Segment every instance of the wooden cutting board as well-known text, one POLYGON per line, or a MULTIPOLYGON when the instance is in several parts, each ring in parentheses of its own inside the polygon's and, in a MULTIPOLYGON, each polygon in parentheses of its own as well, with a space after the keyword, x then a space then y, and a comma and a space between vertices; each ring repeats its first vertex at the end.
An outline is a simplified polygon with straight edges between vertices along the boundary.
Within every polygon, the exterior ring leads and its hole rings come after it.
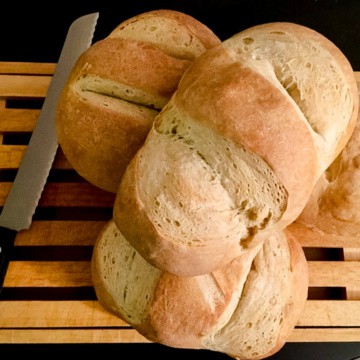
MULTIPOLYGON (((0 343, 139 343, 148 341, 125 322, 105 311, 96 299, 91 280, 90 263, 94 242, 100 230, 111 217, 114 195, 101 190, 89 184, 74 171, 59 149, 30 229, 19 232, 15 242, 15 250, 6 275, 0 301, 0 343)), ((341 342, 360 341, 360 234, 358 240, 339 243, 331 240, 326 244, 318 243, 316 238, 303 243, 310 271, 309 296, 300 320, 288 342, 341 342)), ((0 208, 4 204, 43 102, 55 67, 53 63, 34 63, 0 62, 0 208)), ((360 83, 360 73, 356 72, 356 77, 360 83)))

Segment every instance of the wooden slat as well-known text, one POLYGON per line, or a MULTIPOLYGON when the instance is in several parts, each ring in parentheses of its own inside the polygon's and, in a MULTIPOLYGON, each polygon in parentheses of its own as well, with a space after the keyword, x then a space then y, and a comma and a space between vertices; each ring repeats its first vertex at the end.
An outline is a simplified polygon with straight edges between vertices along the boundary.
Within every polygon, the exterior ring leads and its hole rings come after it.
POLYGON ((0 206, 3 206, 5 202, 9 192, 11 188, 12 183, 6 182, 1 182, 0 185, 0 206))
POLYGON ((360 248, 344 248, 343 253, 344 253, 344 257, 345 261, 360 261, 360 248))
POLYGON ((334 248, 356 247, 360 248, 360 235, 357 239, 351 238, 345 238, 341 236, 338 236, 330 234, 327 236, 326 241, 322 239, 314 232, 309 229, 307 229, 298 224, 294 223, 288 226, 292 233, 299 241, 303 247, 311 247, 334 248))
MULTIPOLYGON (((140 343, 149 341, 120 319, 104 310, 98 301, 28 300, 0 301, 0 343, 140 343)), ((347 300, 308 300, 297 325, 287 342, 305 342, 360 341, 360 301, 358 295, 360 280, 360 239, 345 239, 331 235, 324 241, 309 231, 305 236, 299 238, 302 246, 312 248, 344 248, 344 261, 309 261, 310 287, 346 287, 347 300)), ((7 108, 7 98, 44 98, 56 64, 49 64, 0 62, 0 145, 6 136, 6 132, 16 133, 33 131, 40 110, 7 108)), ((53 288, 60 287, 88 287, 92 286, 90 261, 11 261, 4 283, 4 287, 13 287, 20 293, 23 287, 46 291, 47 287, 53 288)), ((15 243, 16 247, 27 246, 70 246, 76 246, 76 252, 82 246, 87 247, 92 246, 106 221, 74 220, 68 221, 34 221, 29 230, 19 231, 15 243)), ((41 207, 59 209, 63 207, 112 208, 115 195, 101 190, 90 184, 77 178, 74 182, 57 182, 47 183, 39 203, 41 207)), ((4 145, 0 146, 0 169, 15 170, 19 167, 26 145, 4 145)), ((67 180, 71 179, 69 171, 63 172, 72 168, 59 147, 53 166, 54 171, 52 179, 65 179, 61 174, 67 174, 67 180)), ((8 182, 0 182, 0 207, 4 204, 12 184, 8 182)), ((355 72, 356 79, 360 83, 360 72, 355 72)))
POLYGON ((71 287, 92 286, 91 274, 89 261, 57 261, 52 262, 48 261, 10 261, 4 282, 4 287, 71 287))
MULTIPOLYGON (((112 207, 115 198, 115 194, 104 191, 86 182, 81 183, 47 183, 44 189, 39 202, 39 207, 94 207, 98 208, 105 207, 112 207)), ((2 182, 0 185, 0 206, 4 206, 5 201, 13 183, 6 182, 2 182)))
POLYGON ((329 261, 313 261, 308 262, 309 268, 309 286, 320 287, 356 287, 360 282, 360 262, 329 261))
MULTIPOLYGON (((344 259, 346 261, 356 261, 360 262, 360 248, 345 248, 343 249, 344 259)), ((348 300, 360 300, 360 283, 359 283, 354 287, 347 287, 346 290, 346 295, 348 300)))
POLYGON ((360 327, 360 301, 330 300, 308 300, 302 312, 297 326, 306 327, 338 327, 343 326, 352 327, 350 326, 360 327))
POLYGON ((102 190, 86 182, 82 183, 48 183, 46 184, 42 195, 39 202, 39 206, 49 207, 53 206, 58 207, 67 207, 72 206, 101 208, 102 207, 112 207, 115 199, 115 195, 102 190))
MULTIPOLYGON (((128 326, 128 324, 116 316, 106 311, 98 301, 35 301, 4 301, 0 302, 0 328, 21 328, 58 327, 103 327, 128 326)), ((308 300, 302 313, 299 321, 296 327, 360 327, 360 301, 313 300, 308 300)))
POLYGON ((287 340, 288 343, 295 342, 307 342, 311 343, 322 342, 360 342, 360 328, 295 328, 287 340))
MULTIPOLYGON (((152 343, 145 338, 135 330, 131 328, 122 329, 117 328, 113 329, 54 329, 48 328, 46 329, 0 329, 0 343, 40 343, 44 344, 79 343, 152 343)), ((305 329, 296 329, 295 328, 288 339, 288 343, 295 342, 360 342, 360 329, 333 328, 315 329, 311 328, 305 329)))
POLYGON ((51 75, 55 72, 56 63, 48 63, 26 62, 0 62, 0 74, 32 74, 47 75, 51 75))
POLYGON ((104 343, 151 343, 135 330, 131 328, 121 329, 116 328, 114 329, 53 329, 49 328, 47 329, 0 329, 0 343, 26 343, 57 344, 67 343, 68 344, 91 343, 95 343, 99 344, 104 343))
MULTIPOLYGON (((34 262, 36 261, 26 262, 16 261, 10 263, 6 279, 6 286, 67 286, 91 286, 90 265, 88 262, 34 262), (25 278, 23 276, 24 272, 30 275, 25 278)), ((360 281, 360 262, 322 262, 308 262, 309 266, 309 286, 314 287, 355 287, 360 281)))
MULTIPOLYGON (((0 145, 0 169, 18 169, 22 159, 24 153, 26 149, 26 145, 0 145)), ((52 168, 55 169, 72 169, 72 167, 66 158, 60 147, 56 154, 52 168)))
POLYGON ((94 245, 95 240, 99 233, 106 223, 106 221, 33 221, 29 230, 23 230, 18 233, 15 242, 15 246, 42 246, 46 245, 63 246, 75 245, 82 246, 90 246, 94 245))
POLYGON ((0 132, 31 132, 33 129, 40 112, 40 110, 34 109, 3 109, 0 113, 0 132))
POLYGON ((18 168, 23 155, 26 148, 26 145, 0 145, 0 169, 16 169, 18 168))
MULTIPOLYGON (((37 262, 34 261, 28 262, 15 261, 10 263, 6 279, 7 286, 66 286, 68 280, 70 286, 91 286, 90 265, 88 262, 45 262, 47 261, 37 262), (24 272, 30 275, 25 278, 23 276, 24 272)), ((316 287, 354 287, 360 282, 360 263, 356 262, 308 262, 309 266, 309 286, 316 287)))
POLYGON ((46 95, 52 77, 46 75, 42 76, 30 75, 0 75, 0 98, 44 98, 46 95))
POLYGON ((129 327, 129 325, 121 319, 105 310, 98 301, 6 301, 2 301, 0 304, 0 328, 35 328, 48 327, 52 328, 63 327, 115 327, 129 327))
POLYGON ((349 300, 360 300, 360 290, 358 285, 356 288, 348 287, 346 289, 346 298, 349 300))

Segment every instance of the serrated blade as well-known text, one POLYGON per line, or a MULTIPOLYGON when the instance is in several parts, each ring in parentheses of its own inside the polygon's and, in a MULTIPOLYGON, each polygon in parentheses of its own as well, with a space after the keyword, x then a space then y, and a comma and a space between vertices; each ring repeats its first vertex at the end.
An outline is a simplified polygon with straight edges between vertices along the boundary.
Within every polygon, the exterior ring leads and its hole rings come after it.
POLYGON ((92 13, 81 17, 77 19, 70 25, 55 71, 48 89, 46 97, 38 118, 29 143, 21 161, 20 166, 11 189, 8 195, 0 216, 0 226, 9 229, 17 231, 29 228, 31 224, 34 213, 42 193, 58 147, 58 143, 56 129, 56 108, 61 92, 73 66, 80 55, 84 51, 91 45, 99 13, 92 13))
POLYGON ((44 102, 28 145, 21 162, 11 189, 8 195, 0 216, 0 293, 2 290, 14 243, 17 232, 29 228, 34 214, 42 193, 58 148, 58 144, 56 128, 56 109, 62 90, 73 67, 79 56, 91 45, 99 13, 92 13, 81 17, 74 21, 70 26, 44 102))

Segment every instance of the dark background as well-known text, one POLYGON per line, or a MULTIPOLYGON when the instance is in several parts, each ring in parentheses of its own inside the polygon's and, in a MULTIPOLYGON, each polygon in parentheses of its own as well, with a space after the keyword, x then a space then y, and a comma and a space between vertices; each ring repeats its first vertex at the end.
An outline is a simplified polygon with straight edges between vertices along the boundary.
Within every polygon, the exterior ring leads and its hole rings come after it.
MULTIPOLYGON (((220 1, 208 0, 141 1, 131 0, 126 2, 94 1, 81 1, 73 0, 70 4, 58 1, 39 2, 35 1, 20 3, 10 0, 0 5, 0 61, 57 62, 70 24, 78 17, 93 12, 99 12, 100 16, 93 41, 103 38, 122 21, 134 15, 148 10, 164 8, 179 10, 193 16, 208 26, 223 40, 244 29, 253 25, 275 21, 292 21, 313 28, 334 42, 342 51, 349 60, 354 70, 360 71, 360 0, 309 0, 265 1, 253 0, 247 1, 224 0, 220 1)), ((40 358, 48 358, 54 355, 69 356, 76 354, 81 357, 94 355, 99 352, 105 356, 124 358, 140 356, 153 359, 168 359, 177 355, 188 359, 231 360, 227 355, 214 352, 198 350, 178 350, 155 344, 113 344, 15 345, 0 345, 0 359, 8 359, 17 355, 28 355, 40 358)), ((275 355, 268 360, 350 360, 360 357, 360 342, 358 343, 302 343, 288 343, 275 355)))
POLYGON ((360 70, 360 27, 359 23, 360 7, 360 0, 263 0, 174 0, 170 1, 148 0, 141 1, 137 0, 110 2, 112 1, 74 0, 70 3, 58 1, 50 1, 43 3, 36 1, 30 1, 22 3, 12 0, 2 1, 0 9, 0 61, 20 61, 57 62, 69 26, 73 20, 82 15, 99 10, 100 16, 94 40, 104 37, 117 25, 122 21, 141 12, 153 9, 166 8, 175 9, 190 14, 210 27, 222 40, 250 26, 266 22, 277 21, 291 21, 308 26, 320 32, 334 42, 349 59, 355 70, 360 70))

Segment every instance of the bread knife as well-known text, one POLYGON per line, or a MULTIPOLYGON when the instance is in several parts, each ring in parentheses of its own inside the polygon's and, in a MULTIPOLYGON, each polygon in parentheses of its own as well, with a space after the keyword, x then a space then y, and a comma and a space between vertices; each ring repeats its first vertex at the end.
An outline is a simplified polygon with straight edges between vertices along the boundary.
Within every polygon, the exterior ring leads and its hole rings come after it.
POLYGON ((78 17, 69 27, 62 50, 46 95, 42 108, 38 117, 28 145, 23 156, 12 186, 2 210, 0 217, 0 292, 3 287, 5 277, 14 245, 16 234, 21 230, 29 229, 34 214, 46 182, 58 148, 58 144, 56 128, 56 108, 61 92, 72 69, 79 56, 91 45, 99 14, 96 12, 78 17))

